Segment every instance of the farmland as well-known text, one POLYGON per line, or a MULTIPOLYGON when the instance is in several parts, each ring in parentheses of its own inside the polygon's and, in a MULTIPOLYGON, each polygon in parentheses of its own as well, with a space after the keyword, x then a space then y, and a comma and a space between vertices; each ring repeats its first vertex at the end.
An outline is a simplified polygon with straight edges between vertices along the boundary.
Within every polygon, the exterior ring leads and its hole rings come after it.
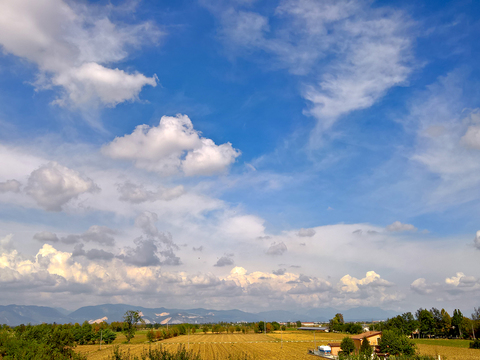
MULTIPOLYGON (((113 347, 118 345, 122 351, 128 351, 133 355, 139 356, 142 352, 150 347, 154 348, 158 346, 173 351, 182 345, 191 350, 200 354, 203 360, 218 360, 225 359, 229 356, 239 356, 245 354, 254 359, 279 360, 295 359, 302 360, 312 360, 311 356, 307 354, 307 350, 314 347, 314 340, 316 345, 325 345, 329 342, 341 340, 346 334, 320 333, 315 333, 315 340, 313 332, 301 332, 297 331, 277 332, 269 334, 210 334, 197 333, 189 336, 185 335, 172 338, 151 344, 147 343, 146 331, 137 333, 131 344, 122 344, 125 340, 124 335, 119 335, 113 345, 102 345, 101 352, 98 345, 85 345, 76 347, 76 351, 88 356, 88 360, 106 360, 111 356, 113 347)), ((441 355, 442 359, 455 360, 475 360, 480 358, 480 350, 468 349, 468 340, 423 340, 415 340, 420 353, 434 356, 441 355)))
POLYGON ((101 352, 98 345, 85 345, 76 347, 76 351, 87 355, 89 360, 107 360, 112 353, 113 346, 119 344, 121 350, 125 351, 129 350, 132 355, 139 355, 150 346, 154 347, 161 346, 169 350, 175 350, 181 345, 200 354, 203 360, 224 359, 231 355, 235 356, 245 354, 255 359, 307 359, 311 360, 311 356, 307 355, 307 350, 314 347, 314 341, 318 345, 327 344, 328 342, 341 340, 345 335, 339 334, 317 333, 314 338, 314 333, 296 332, 291 332, 264 334, 205 334, 185 335, 161 341, 150 345, 146 341, 145 333, 137 333, 131 344, 121 344, 124 339, 120 335, 113 345, 103 346, 101 352))

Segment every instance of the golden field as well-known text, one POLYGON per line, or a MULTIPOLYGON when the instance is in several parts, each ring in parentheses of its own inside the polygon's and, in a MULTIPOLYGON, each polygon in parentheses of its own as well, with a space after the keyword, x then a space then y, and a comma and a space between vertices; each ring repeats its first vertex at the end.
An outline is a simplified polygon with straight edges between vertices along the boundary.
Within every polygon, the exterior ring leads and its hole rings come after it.
POLYGON ((444 359, 449 360, 480 360, 480 350, 476 349, 462 348, 458 347, 431 345, 417 344, 417 348, 421 354, 437 356, 440 355, 442 360, 444 359))
POLYGON ((223 359, 231 355, 247 354, 255 359, 278 360, 296 359, 300 360, 307 359, 312 360, 311 356, 307 354, 307 350, 314 347, 314 340, 317 346, 325 345, 329 342, 341 340, 345 335, 339 334, 317 333, 314 338, 314 334, 310 332, 278 332, 270 334, 206 334, 198 333, 190 336, 185 335, 157 342, 151 344, 147 343, 145 333, 137 333, 131 344, 121 344, 124 340, 123 336, 119 336, 113 345, 102 345, 102 350, 99 350, 99 345, 85 345, 76 347, 76 351, 87 355, 89 360, 107 360, 112 353, 113 347, 119 345, 121 350, 129 350, 130 354, 139 356, 144 350, 150 347, 161 346, 169 350, 175 350, 181 345, 200 354, 203 360, 223 359))
MULTIPOLYGON (((85 345, 76 347, 76 351, 87 355, 88 360, 107 360, 111 355, 114 346, 119 346, 122 351, 130 351, 130 354, 139 356, 142 352, 150 347, 154 348, 158 346, 174 351, 181 345, 200 354, 203 360, 220 360, 225 359, 230 355, 238 355, 247 354, 251 357, 258 360, 287 360, 291 359, 298 360, 312 360, 312 356, 307 354, 307 350, 312 348, 316 345, 325 345, 329 342, 338 342, 346 336, 345 334, 319 333, 305 332, 295 331, 279 332, 268 334, 210 334, 197 333, 189 336, 185 335, 149 344, 146 338, 146 331, 137 333, 131 344, 122 344, 125 339, 123 335, 119 335, 113 345, 102 345, 102 350, 99 350, 99 345, 85 345)), ((440 355, 442 359, 451 360, 480 360, 480 350, 449 346, 443 346, 445 341, 438 346, 433 339, 431 344, 417 344, 417 348, 421 354, 431 355, 435 356, 440 355)))

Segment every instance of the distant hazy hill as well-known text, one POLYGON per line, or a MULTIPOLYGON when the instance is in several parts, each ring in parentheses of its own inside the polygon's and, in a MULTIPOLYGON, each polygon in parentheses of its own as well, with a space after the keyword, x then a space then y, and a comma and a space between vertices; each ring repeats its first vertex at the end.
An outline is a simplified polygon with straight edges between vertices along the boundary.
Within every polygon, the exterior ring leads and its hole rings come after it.
POLYGON ((45 322, 48 323, 53 323, 55 322, 60 324, 64 323, 68 323, 72 321, 72 319, 64 315, 54 308, 39 306, 11 305, 6 306, 0 306, 0 324, 17 325, 22 324, 37 324, 45 322))
POLYGON ((281 310, 275 310, 256 313, 251 313, 238 310, 212 310, 200 308, 186 310, 182 309, 152 308, 123 304, 105 304, 101 305, 82 307, 68 314, 63 313, 54 308, 35 306, 12 305, 0 306, 0 324, 7 324, 12 326, 22 324, 38 324, 43 322, 50 323, 82 323, 86 321, 99 321, 106 318, 106 322, 123 321, 123 317, 126 311, 131 310, 140 311, 146 323, 160 323, 164 324, 234 322, 273 321, 315 321, 326 322, 339 312, 343 314, 345 321, 359 321, 382 320, 396 316, 395 312, 383 310, 377 307, 359 307, 343 311, 332 308, 326 308, 300 309, 296 312, 281 310))

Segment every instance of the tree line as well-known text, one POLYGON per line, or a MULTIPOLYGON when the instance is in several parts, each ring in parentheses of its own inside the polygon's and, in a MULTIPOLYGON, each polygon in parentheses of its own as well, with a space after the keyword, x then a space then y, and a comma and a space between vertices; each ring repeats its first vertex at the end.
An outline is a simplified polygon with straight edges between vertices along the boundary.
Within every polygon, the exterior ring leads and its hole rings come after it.
POLYGON ((410 312, 391 318, 386 321, 371 325, 371 330, 381 330, 398 329, 401 333, 410 335, 418 332, 417 336, 421 338, 427 337, 448 338, 478 338, 480 334, 480 308, 474 308, 471 318, 465 317, 458 308, 453 311, 452 316, 444 309, 431 308, 430 310, 419 308, 414 315, 410 312))

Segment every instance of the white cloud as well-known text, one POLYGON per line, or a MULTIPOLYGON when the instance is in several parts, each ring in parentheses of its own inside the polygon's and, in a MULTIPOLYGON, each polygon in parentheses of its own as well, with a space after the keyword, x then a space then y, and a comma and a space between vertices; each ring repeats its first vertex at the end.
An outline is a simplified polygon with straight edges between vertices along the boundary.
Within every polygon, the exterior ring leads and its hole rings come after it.
POLYGON ((287 250, 287 248, 284 242, 279 242, 281 243, 273 243, 268 249, 266 253, 266 254, 271 255, 283 255, 287 250))
POLYGON ((386 227, 386 230, 392 232, 399 232, 410 231, 414 232, 418 229, 414 226, 410 224, 406 224, 402 223, 399 221, 395 221, 395 222, 391 224, 386 227))
POLYGON ((183 186, 179 185, 172 188, 168 188, 160 187, 155 191, 146 190, 144 186, 131 183, 127 181, 128 182, 118 185, 118 191, 120 194, 120 200, 129 202, 135 204, 144 203, 142 202, 151 201, 163 200, 167 201, 175 199, 184 194, 185 190, 183 186))
POLYGON ((219 17, 221 24, 221 36, 231 53, 244 54, 244 49, 261 50, 274 56, 273 66, 288 68, 291 73, 303 76, 308 75, 308 80, 304 80, 303 96, 311 103, 311 108, 304 112, 318 118, 317 131, 321 132, 329 128, 343 115, 353 111, 370 107, 392 87, 404 84, 412 70, 411 61, 411 37, 408 33, 410 21, 403 13, 386 8, 371 8, 370 3, 345 0, 316 1, 312 0, 282 0, 271 18, 251 11, 238 10, 232 5, 225 6, 208 3, 207 7, 219 17), (243 50, 235 51, 239 47, 243 50))
POLYGON ((480 230, 478 231, 477 231, 474 241, 474 246, 478 249, 480 250, 480 230))
POLYGON ((63 166, 55 162, 49 163, 32 172, 28 180, 28 184, 26 188, 27 193, 34 198, 38 205, 49 211, 61 211, 63 206, 71 200, 85 193, 94 193, 100 190, 96 184, 90 179, 81 175, 76 171, 63 166))
POLYGON ((445 279, 445 283, 448 285, 456 287, 471 287, 475 285, 479 285, 477 283, 477 279, 473 276, 467 276, 463 273, 461 272, 457 272, 455 276, 448 278, 445 279))
POLYGON ((384 287, 388 287, 393 286, 393 284, 381 278, 379 274, 374 271, 368 271, 364 279, 358 279, 347 274, 341 278, 339 283, 339 287, 341 291, 349 293, 354 292, 358 292, 363 287, 369 286, 370 287, 375 287, 379 286, 384 287))
POLYGON ((211 175, 225 171, 229 165, 233 163, 240 154, 238 150, 234 149, 230 143, 215 145, 212 140, 201 137, 199 132, 194 129, 191 120, 185 115, 179 115, 175 117, 163 116, 158 126, 151 128, 147 125, 137 126, 133 133, 122 137, 118 137, 102 148, 102 152, 111 158, 129 160, 133 161, 136 167, 160 173, 164 175, 172 175, 182 171, 186 176, 202 175, 211 175))
POLYGON ((469 104, 464 99, 465 88, 468 83, 468 75, 461 70, 457 70, 439 78, 424 93, 417 96, 410 109, 410 116, 404 121, 409 130, 417 132, 417 143, 410 157, 416 169, 420 164, 424 173, 417 175, 416 184, 421 175, 425 180, 421 184, 428 190, 424 192, 423 205, 438 210, 440 206, 447 206, 471 201, 480 197, 480 153, 475 147, 474 140, 475 128, 480 121, 479 109, 469 109, 469 104), (433 181, 431 174, 436 175, 433 181))
POLYGON ((61 86, 63 93, 57 103, 77 106, 97 101, 109 106, 128 100, 135 100, 142 87, 146 85, 156 86, 156 78, 136 73, 131 74, 118 69, 111 69, 104 66, 124 59, 128 54, 127 47, 137 47, 147 39, 157 39, 161 33, 150 23, 135 25, 121 25, 112 23, 105 14, 98 13, 99 8, 90 8, 86 5, 68 4, 62 0, 19 0, 2 2, 0 6, 0 42, 4 51, 25 59, 37 65, 39 70, 38 78, 35 84, 38 89, 49 88, 53 86, 61 86))
POLYGON ((480 150, 480 126, 469 126, 465 135, 461 138, 461 142, 467 146, 467 147, 475 149, 480 150))
POLYGON ((314 229, 310 228, 308 229, 302 228, 297 232, 298 236, 303 237, 311 237, 315 235, 316 233, 316 231, 314 229))
POLYGON ((19 181, 12 179, 13 180, 8 180, 4 182, 0 182, 0 193, 11 192, 17 193, 20 192, 21 183, 19 181))
POLYGON ((61 98, 55 102, 60 105, 67 105, 69 102, 78 105, 89 103, 94 99, 98 98, 102 103, 108 106, 114 106, 128 100, 136 100, 142 88, 146 85, 156 86, 156 77, 149 78, 139 73, 130 74, 118 69, 110 69, 96 63, 86 63, 77 68, 70 69, 68 72, 62 73, 52 79, 53 86, 62 86, 66 91, 68 98, 61 98))
POLYGON ((412 282, 411 286, 410 286, 412 290, 422 295, 424 295, 431 294, 434 290, 434 286, 430 285, 428 285, 425 278, 419 278, 412 282))

